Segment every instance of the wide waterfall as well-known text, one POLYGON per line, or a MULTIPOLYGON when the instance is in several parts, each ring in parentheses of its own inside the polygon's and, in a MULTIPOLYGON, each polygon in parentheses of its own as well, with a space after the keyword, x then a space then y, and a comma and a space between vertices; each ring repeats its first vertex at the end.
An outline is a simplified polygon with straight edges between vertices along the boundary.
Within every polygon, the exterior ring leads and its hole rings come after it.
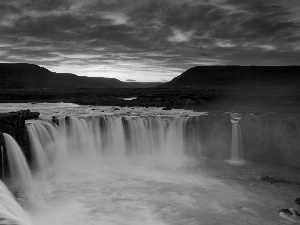
MULTIPOLYGON (((58 109, 53 105, 48 106, 44 104, 38 110, 44 113, 40 120, 27 120, 26 123, 31 153, 24 151, 30 158, 29 164, 32 171, 32 176, 20 147, 12 137, 5 134, 5 140, 7 156, 14 160, 9 161, 9 170, 5 174, 11 173, 12 177, 5 177, 4 181, 12 191, 13 195, 7 190, 4 184, 0 182, 0 224, 37 225, 99 224, 112 225, 134 225, 141 224, 150 225, 185 224, 189 225, 200 224, 270 224, 275 225, 298 220, 292 216, 284 218, 280 209, 294 207, 289 196, 298 196, 297 188, 294 182, 290 189, 288 183, 274 185, 264 181, 264 176, 271 180, 270 171, 274 171, 273 167, 249 161, 243 169, 237 169, 233 164, 243 164, 242 136, 239 124, 239 114, 231 122, 228 113, 221 116, 203 116, 181 111, 166 112, 158 109, 139 108, 135 110, 124 108, 116 111, 112 108, 81 106, 64 106, 58 109), (50 120, 55 111, 57 116, 50 120), (230 158, 230 164, 223 160, 230 158)), ((287 182, 298 174, 293 168, 290 172, 276 168, 276 176, 284 175, 282 180, 287 182), (293 176, 285 178, 287 173, 293 176)), ((245 122, 240 120, 244 136, 244 143, 247 143, 245 122)))
POLYGON ((8 159, 11 178, 13 185, 17 188, 23 188, 30 187, 33 181, 32 176, 25 158, 23 153, 21 149, 15 140, 9 135, 5 133, 3 133, 7 150, 8 159))
POLYGON ((60 119, 58 125, 47 122, 39 121, 33 122, 27 127, 35 163, 39 169, 46 168, 49 162, 66 160, 73 155, 79 154, 88 157, 92 157, 99 156, 123 161, 130 157, 135 157, 141 160, 146 158, 142 156, 155 157, 164 164, 174 164, 182 162, 185 158, 184 150, 183 131, 187 118, 181 117, 123 117, 105 116, 103 117, 70 118, 70 120, 60 119))

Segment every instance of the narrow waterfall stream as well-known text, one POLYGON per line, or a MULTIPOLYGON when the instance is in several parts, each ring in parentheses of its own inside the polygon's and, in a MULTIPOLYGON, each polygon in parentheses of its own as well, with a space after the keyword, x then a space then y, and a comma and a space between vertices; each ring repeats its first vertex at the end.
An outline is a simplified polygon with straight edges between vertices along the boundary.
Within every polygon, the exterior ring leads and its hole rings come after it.
POLYGON ((232 120, 232 132, 231 151, 231 158, 229 161, 229 163, 236 165, 241 165, 245 163, 243 156, 243 145, 242 134, 240 126, 238 123, 238 121, 232 120))

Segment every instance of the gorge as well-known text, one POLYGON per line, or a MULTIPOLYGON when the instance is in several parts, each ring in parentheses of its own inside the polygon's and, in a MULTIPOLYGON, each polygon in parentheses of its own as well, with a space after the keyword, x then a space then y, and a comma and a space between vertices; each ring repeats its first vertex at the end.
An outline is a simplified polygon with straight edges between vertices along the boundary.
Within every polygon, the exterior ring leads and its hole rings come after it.
MULTIPOLYGON (((280 213, 280 209, 290 206, 291 199, 287 196, 297 197, 297 182, 296 168, 285 169, 281 172, 280 166, 272 166, 275 162, 285 166, 299 166, 299 157, 296 152, 299 145, 299 118, 290 116, 278 117, 247 115, 202 113, 185 110, 174 110, 165 111, 160 108, 136 108, 94 107, 60 103, 43 103, 30 105, 31 104, 1 104, 2 113, 29 108, 40 112, 40 118, 24 120, 25 132, 29 152, 23 148, 27 161, 19 160, 3 164, 7 151, 16 151, 20 153, 19 148, 12 136, 18 140, 10 128, 3 134, 6 144, 2 146, 1 174, 6 174, 3 180, 17 199, 18 203, 1 182, 1 194, 1 217, 0 224, 46 224, 138 224, 142 222, 148 224, 198 224, 202 222, 209 224, 221 223, 228 224, 268 224, 281 224, 282 220, 274 212, 280 213), (287 186, 283 181, 283 190, 269 185, 265 181, 267 176, 274 174, 296 184, 287 186), (242 149, 236 145, 241 137, 236 126, 237 116, 244 142, 244 165, 226 163, 229 159, 236 161, 243 159, 239 154, 242 149)), ((23 158, 20 154, 15 154, 18 159, 23 158)), ((297 222, 297 218, 287 218, 292 219, 297 222)))

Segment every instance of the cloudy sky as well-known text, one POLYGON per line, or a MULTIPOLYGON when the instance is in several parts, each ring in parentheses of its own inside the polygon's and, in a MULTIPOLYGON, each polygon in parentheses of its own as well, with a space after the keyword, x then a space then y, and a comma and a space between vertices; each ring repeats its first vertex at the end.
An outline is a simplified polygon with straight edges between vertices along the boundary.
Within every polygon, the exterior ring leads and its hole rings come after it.
POLYGON ((198 65, 226 65, 230 64, 249 65, 300 65, 300 0, 0 0, 0 62, 24 62, 37 64, 56 72, 70 72, 79 75, 91 76, 114 77, 123 81, 130 79, 141 81, 164 81, 169 80, 191 67, 198 65))

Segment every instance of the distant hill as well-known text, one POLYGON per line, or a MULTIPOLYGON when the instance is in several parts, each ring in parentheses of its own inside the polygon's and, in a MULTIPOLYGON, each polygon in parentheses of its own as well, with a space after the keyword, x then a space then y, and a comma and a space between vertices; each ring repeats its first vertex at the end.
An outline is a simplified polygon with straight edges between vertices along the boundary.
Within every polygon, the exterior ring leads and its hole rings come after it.
POLYGON ((125 82, 127 85, 128 86, 131 88, 152 88, 160 86, 160 85, 164 83, 162 82, 125 82))
POLYGON ((33 64, 19 63, 14 64, 12 63, 0 63, 0 88, 3 89, 26 88, 53 88, 57 89, 64 88, 115 88, 130 88, 125 82, 122 82, 114 78, 90 77, 78 76, 74 74, 64 73, 58 73, 52 72, 42 67, 33 64))
POLYGON ((199 66, 188 69, 187 71, 176 77, 169 82, 163 84, 158 88, 211 88, 232 89, 267 88, 274 88, 278 87, 295 88, 300 87, 300 66, 199 66))

